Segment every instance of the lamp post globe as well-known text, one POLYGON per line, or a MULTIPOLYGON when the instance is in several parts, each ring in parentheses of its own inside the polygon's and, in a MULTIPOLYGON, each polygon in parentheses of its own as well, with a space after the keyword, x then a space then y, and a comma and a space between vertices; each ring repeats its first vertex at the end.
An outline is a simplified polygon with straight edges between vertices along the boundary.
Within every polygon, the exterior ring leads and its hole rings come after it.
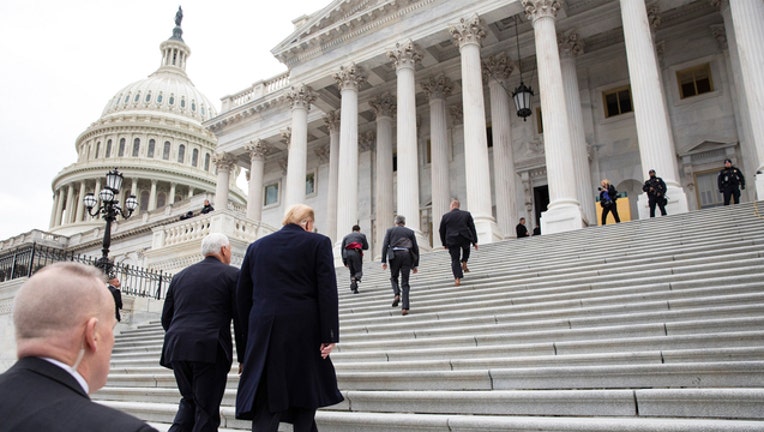
POLYGON ((106 174, 106 185, 102 190, 98 192, 98 199, 94 193, 87 193, 82 201, 90 216, 96 216, 100 213, 102 218, 106 221, 102 245, 102 256, 97 261, 95 265, 101 269, 106 275, 110 274, 114 265, 108 257, 111 239, 111 224, 120 216, 124 219, 128 219, 139 206, 138 200, 134 195, 130 195, 125 201, 125 210, 120 205, 118 197, 124 176, 115 168, 106 174))

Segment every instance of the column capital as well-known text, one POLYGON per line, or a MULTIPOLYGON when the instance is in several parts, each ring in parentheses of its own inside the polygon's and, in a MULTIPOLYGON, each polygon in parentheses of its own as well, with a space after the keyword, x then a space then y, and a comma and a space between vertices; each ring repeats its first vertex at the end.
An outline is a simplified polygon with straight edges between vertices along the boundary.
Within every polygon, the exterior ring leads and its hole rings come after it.
POLYGON ((368 101, 377 118, 382 117, 393 117, 395 113, 397 107, 395 97, 388 92, 374 96, 368 101))
POLYGON ((340 90, 349 89, 357 89, 367 78, 362 68, 354 63, 351 63, 348 67, 341 66, 339 72, 335 73, 334 77, 340 90))
POLYGON ((213 155, 213 162, 215 166, 216 166, 218 170, 230 170, 235 164, 235 159, 229 153, 219 152, 213 155))
POLYGON ((584 53, 584 42, 583 40, 575 29, 571 29, 566 32, 558 33, 558 40, 559 50, 561 57, 576 57, 584 53))
POLYGON ((650 28, 653 33, 661 26, 662 22, 661 12, 657 1, 654 1, 646 5, 647 15, 650 28))
POLYGON ((330 111, 326 113, 326 114, 323 118, 324 123, 329 130, 337 131, 339 127, 340 123, 340 115, 339 111, 335 110, 334 111, 330 111))
POLYGON ((281 138, 281 142, 287 146, 288 149, 291 142, 291 136, 292 134, 291 127, 287 127, 286 129, 281 131, 280 134, 281 138))
POLYGON ((481 18, 476 14, 468 19, 462 18, 458 24, 449 24, 449 31, 451 34, 453 43, 460 48, 468 44, 475 44, 479 46, 486 35, 485 26, 481 18))
POLYGON ((245 150, 247 150, 250 156, 251 161, 263 161, 268 153, 270 148, 269 144, 264 140, 258 139, 250 141, 245 147, 245 150))
POLYGON ((376 139, 376 134, 372 131, 367 131, 367 132, 359 134, 358 139, 359 147, 359 151, 364 152, 372 150, 374 146, 376 139))
POLYGON ((531 20, 534 21, 540 18, 551 18, 556 19, 558 11, 560 10, 562 6, 561 1, 557 0, 522 0, 522 3, 526 17, 531 20))
POLYGON ((387 57, 392 60, 397 70, 406 67, 414 68, 416 63, 421 61, 423 55, 417 45, 413 43, 414 42, 410 40, 402 45, 400 42, 396 43, 395 48, 387 52, 387 57))
POLYGON ((504 81, 510 76, 515 66, 504 53, 487 57, 482 62, 483 75, 486 80, 491 79, 498 81, 504 81))
POLYGON ((292 109, 303 108, 307 110, 310 108, 310 104, 317 98, 311 87, 304 84, 297 87, 292 87, 290 91, 288 91, 286 97, 289 101, 292 109))
POLYGON ((445 98, 450 95, 453 89, 453 82, 444 74, 442 73, 435 76, 430 76, 421 83, 422 87, 429 98, 433 99, 436 98, 445 98))
POLYGON ((318 156, 321 163, 326 163, 330 161, 330 147, 327 143, 323 145, 317 146, 314 151, 317 157, 318 156))
POLYGON ((710 26, 711 32, 721 50, 724 51, 728 50, 728 44, 726 30, 724 24, 714 24, 710 26))

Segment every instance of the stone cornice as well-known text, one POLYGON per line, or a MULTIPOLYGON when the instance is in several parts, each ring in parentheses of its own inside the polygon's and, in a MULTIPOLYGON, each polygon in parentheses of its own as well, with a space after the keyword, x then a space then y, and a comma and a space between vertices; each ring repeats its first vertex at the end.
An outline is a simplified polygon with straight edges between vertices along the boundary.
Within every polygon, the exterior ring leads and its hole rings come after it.
POLYGON ((324 9, 312 17, 297 31, 271 51, 277 59, 290 68, 299 63, 318 56, 324 52, 366 34, 376 31, 385 26, 399 21, 415 11, 432 5, 437 0, 395 0, 381 1, 371 6, 368 1, 359 1, 347 0, 336 4, 333 10, 324 9))

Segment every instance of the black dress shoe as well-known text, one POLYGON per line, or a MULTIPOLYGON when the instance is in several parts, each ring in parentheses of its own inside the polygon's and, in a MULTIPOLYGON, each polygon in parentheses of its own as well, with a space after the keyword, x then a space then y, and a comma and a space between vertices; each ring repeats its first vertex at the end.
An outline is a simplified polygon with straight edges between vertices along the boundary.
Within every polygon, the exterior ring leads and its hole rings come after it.
POLYGON ((399 295, 395 295, 392 303, 392 307, 397 307, 399 303, 400 298, 399 295))
POLYGON ((403 316, 404 316, 408 315, 409 311, 409 309, 402 309, 401 314, 403 316))

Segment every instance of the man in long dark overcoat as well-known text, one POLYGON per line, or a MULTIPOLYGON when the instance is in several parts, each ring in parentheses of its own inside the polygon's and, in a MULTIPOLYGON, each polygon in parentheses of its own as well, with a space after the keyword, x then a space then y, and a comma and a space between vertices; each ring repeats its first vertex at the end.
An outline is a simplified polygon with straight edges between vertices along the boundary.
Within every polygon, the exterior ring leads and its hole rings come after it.
POLYGON ((314 419, 316 409, 341 402, 343 398, 337 387, 336 374, 329 354, 339 340, 338 296, 332 244, 328 237, 313 232, 314 212, 309 206, 298 204, 288 210, 280 230, 256 241, 249 246, 242 264, 237 291, 237 305, 241 319, 245 321, 243 327, 247 343, 236 401, 236 418, 253 420, 253 431, 276 431, 280 422, 293 423, 295 432, 317 431, 314 419))

